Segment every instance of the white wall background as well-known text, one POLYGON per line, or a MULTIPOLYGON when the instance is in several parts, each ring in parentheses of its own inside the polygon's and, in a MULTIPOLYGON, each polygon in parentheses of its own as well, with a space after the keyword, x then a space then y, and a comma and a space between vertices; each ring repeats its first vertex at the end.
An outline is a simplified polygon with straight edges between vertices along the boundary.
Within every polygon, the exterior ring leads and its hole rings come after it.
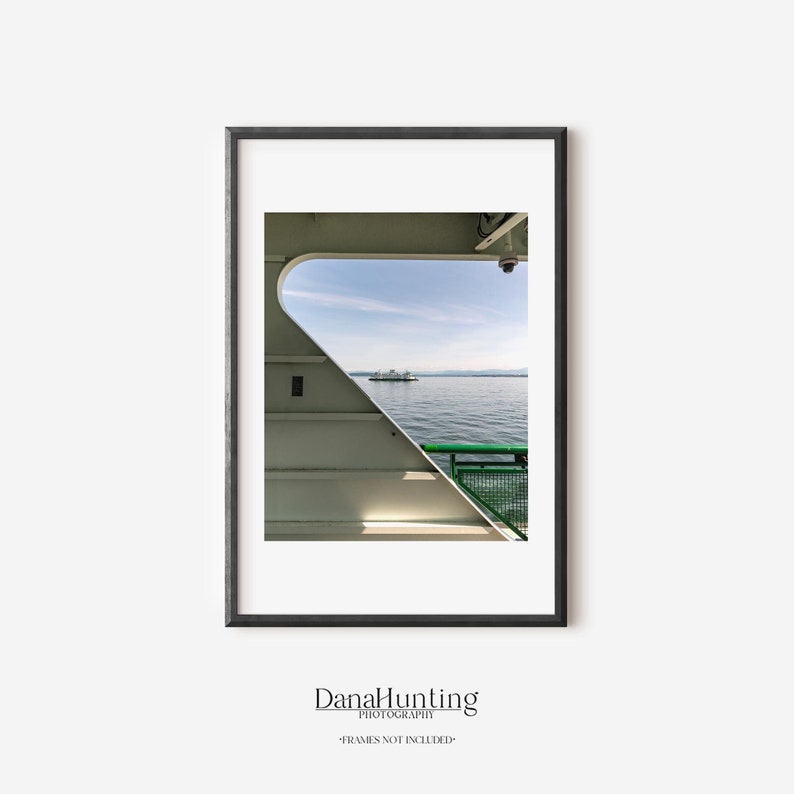
POLYGON ((7 791, 429 791, 791 791, 791 639, 792 319, 790 40, 782 3, 467 3, 257 3, 19 4, 3 13, 1 186, 2 476, 2 780, 7 791), (232 630, 223 628, 223 133, 225 125, 329 125, 562 125, 570 127, 570 465, 571 627, 566 630, 232 630), (481 716, 456 726, 453 748, 339 748, 334 730, 310 712, 314 686, 362 689, 379 684, 481 691, 481 716))

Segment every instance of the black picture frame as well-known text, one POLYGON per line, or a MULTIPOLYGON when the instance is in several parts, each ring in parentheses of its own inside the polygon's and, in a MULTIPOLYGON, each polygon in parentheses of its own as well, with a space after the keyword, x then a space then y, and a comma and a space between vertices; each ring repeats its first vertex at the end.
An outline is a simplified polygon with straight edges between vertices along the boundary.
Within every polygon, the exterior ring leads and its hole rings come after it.
POLYGON ((567 250, 567 127, 354 127, 227 127, 225 137, 225 221, 226 225, 225 248, 226 285, 225 306, 225 625, 231 627, 336 627, 541 627, 565 627, 567 623, 567 250), (554 321, 555 456, 554 467, 554 613, 549 615, 481 614, 469 615, 449 614, 239 614, 238 606, 238 298, 238 143, 244 140, 295 139, 391 139, 546 139, 554 142, 554 236, 555 254, 554 321))

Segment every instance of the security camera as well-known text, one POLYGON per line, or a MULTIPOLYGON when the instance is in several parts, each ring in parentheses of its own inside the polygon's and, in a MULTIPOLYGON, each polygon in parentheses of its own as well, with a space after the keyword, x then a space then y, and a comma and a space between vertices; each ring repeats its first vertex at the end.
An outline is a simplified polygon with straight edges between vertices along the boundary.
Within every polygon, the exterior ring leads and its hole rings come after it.
POLYGON ((498 264, 505 274, 512 273, 515 267, 518 263, 518 258, 515 252, 510 251, 503 254, 499 260, 498 264))

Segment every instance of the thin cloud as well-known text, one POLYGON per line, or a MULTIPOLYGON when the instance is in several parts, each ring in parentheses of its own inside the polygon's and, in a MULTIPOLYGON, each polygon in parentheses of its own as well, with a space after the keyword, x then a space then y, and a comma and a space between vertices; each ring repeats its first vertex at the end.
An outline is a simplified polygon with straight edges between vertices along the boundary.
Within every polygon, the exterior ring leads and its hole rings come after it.
POLYGON ((381 314, 388 314, 419 318, 427 322, 452 323, 469 325, 486 323, 485 319, 480 316, 482 308, 457 306, 451 308, 459 309, 454 313, 439 313, 436 307, 402 306, 372 298, 284 288, 283 293, 287 297, 306 300, 320 306, 381 314))
POLYGON ((386 313, 408 315, 415 315, 421 313, 416 310, 393 305, 377 299, 353 296, 335 295, 323 292, 315 292, 300 290, 283 289, 283 294, 292 297, 308 300, 320 305, 337 308, 350 309, 367 312, 386 313))

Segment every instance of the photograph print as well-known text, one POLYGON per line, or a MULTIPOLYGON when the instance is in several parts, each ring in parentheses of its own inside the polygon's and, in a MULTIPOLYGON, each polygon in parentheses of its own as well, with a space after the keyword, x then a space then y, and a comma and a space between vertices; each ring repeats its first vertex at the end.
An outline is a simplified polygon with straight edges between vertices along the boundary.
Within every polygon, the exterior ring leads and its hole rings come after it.
POLYGON ((527 429, 528 379, 528 244, 531 228, 527 212, 432 213, 266 212, 264 218, 265 260, 265 415, 265 541, 526 541, 528 536, 527 429))

